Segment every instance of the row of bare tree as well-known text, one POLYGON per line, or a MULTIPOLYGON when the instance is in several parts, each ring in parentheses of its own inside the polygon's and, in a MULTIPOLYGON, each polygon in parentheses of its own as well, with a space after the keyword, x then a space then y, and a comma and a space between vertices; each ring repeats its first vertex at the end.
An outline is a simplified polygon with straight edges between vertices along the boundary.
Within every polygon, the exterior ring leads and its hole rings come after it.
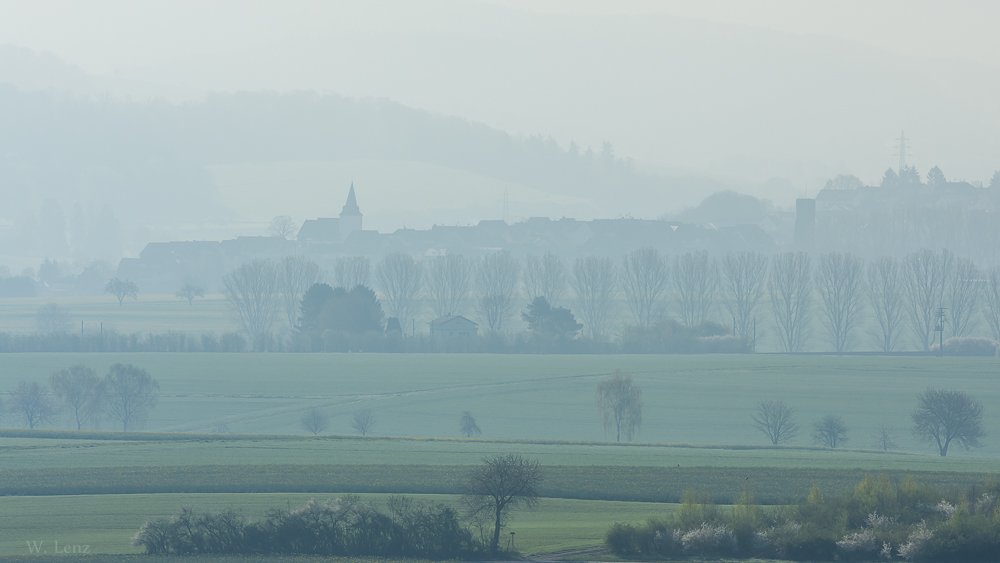
MULTIPOLYGON (((818 315, 835 351, 844 352, 856 345, 861 328, 870 316, 868 333, 879 350, 889 352, 898 349, 908 328, 918 348, 930 350, 941 306, 947 309, 946 333, 950 336, 969 336, 976 330, 981 312, 993 331, 994 338, 1000 339, 1000 269, 983 272, 971 261, 948 253, 922 250, 898 259, 886 257, 867 263, 853 254, 836 252, 820 255, 815 266, 809 254, 788 252, 771 257, 755 252, 730 252, 717 261, 704 252, 683 254, 672 260, 651 247, 627 253, 619 266, 610 258, 595 256, 576 258, 569 269, 557 255, 528 256, 523 263, 506 251, 493 252, 478 260, 452 254, 421 262, 404 253, 389 254, 375 264, 363 256, 338 259, 334 272, 334 284, 347 288, 359 285, 376 288, 387 314, 398 319, 404 330, 417 314, 423 295, 436 315, 464 314, 472 307, 488 331, 503 331, 514 314, 522 285, 528 301, 540 296, 556 304, 572 289, 574 311, 583 323, 586 337, 596 340, 606 339, 611 328, 614 303, 623 296, 636 326, 649 328, 664 316, 668 297, 676 303, 676 314, 685 326, 698 326, 724 310, 732 319, 735 335, 750 339, 765 294, 770 302, 773 333, 783 352, 801 352, 812 325, 814 302, 818 302, 818 315)), ((259 259, 236 268, 223 279, 223 290, 246 333, 254 340, 271 332, 283 310, 289 328, 295 328, 302 294, 325 276, 316 263, 301 256, 290 256, 279 262, 259 259)))

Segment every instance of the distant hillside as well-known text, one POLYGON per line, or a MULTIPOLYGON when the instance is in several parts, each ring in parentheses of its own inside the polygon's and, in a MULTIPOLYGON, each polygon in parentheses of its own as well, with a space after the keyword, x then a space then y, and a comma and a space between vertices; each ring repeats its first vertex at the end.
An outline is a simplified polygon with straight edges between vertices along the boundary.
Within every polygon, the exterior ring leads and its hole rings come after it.
POLYGON ((133 103, 101 98, 84 98, 44 91, 28 92, 0 84, 0 190, 8 204, 0 212, 5 220, 36 209, 42 201, 53 198, 65 206, 81 201, 96 207, 110 203, 125 225, 146 222, 221 222, 233 217, 218 201, 206 165, 271 162, 275 161, 367 159, 416 161, 449 167, 528 186, 548 193, 592 199, 596 205, 625 201, 653 217, 670 208, 672 199, 683 190, 709 193, 725 187, 704 177, 670 178, 638 173, 630 160, 617 157, 610 145, 592 150, 560 147, 549 137, 518 138, 481 124, 403 106, 387 100, 358 99, 302 93, 280 94, 263 92, 214 95, 199 104, 133 103))

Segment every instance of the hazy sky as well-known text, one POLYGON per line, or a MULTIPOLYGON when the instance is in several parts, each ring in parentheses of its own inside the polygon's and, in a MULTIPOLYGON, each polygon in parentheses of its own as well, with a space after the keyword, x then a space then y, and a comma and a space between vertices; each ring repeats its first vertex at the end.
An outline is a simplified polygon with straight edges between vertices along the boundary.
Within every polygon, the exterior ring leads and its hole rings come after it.
POLYGON ((867 182, 877 182, 885 168, 896 163, 894 140, 904 128, 911 140, 912 161, 922 173, 939 164, 948 178, 985 182, 1000 165, 1000 59, 1000 34, 996 33, 1000 3, 983 1, 690 2, 551 0, 310 2, 204 1, 147 2, 92 0, 85 2, 0 2, 0 42, 46 52, 101 78, 103 87, 136 97, 158 95, 177 100, 196 99, 210 91, 299 90, 388 98, 410 106, 479 121, 515 134, 552 136, 565 147, 572 140, 585 147, 611 141, 619 156, 631 157, 651 170, 700 172, 749 187, 775 176, 787 178, 803 193, 815 192, 832 174, 853 172, 867 182))

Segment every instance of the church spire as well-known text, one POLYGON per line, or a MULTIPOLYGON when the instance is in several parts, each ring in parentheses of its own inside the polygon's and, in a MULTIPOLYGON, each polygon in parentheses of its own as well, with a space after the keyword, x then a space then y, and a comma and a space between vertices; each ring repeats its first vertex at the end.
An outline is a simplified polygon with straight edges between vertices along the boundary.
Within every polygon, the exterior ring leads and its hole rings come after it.
POLYGON ((360 216, 362 215, 356 200, 354 187, 352 181, 348 197, 340 215, 341 217, 349 215, 352 216, 360 216))

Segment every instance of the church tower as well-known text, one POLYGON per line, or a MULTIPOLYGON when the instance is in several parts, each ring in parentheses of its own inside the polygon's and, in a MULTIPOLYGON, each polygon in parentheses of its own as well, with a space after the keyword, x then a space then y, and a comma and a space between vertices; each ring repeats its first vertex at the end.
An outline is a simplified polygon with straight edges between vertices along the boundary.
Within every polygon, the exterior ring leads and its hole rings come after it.
POLYGON ((362 220, 363 216, 357 204, 354 187, 352 182, 347 200, 340 214, 339 228, 341 240, 346 239, 352 232, 362 230, 362 220))

